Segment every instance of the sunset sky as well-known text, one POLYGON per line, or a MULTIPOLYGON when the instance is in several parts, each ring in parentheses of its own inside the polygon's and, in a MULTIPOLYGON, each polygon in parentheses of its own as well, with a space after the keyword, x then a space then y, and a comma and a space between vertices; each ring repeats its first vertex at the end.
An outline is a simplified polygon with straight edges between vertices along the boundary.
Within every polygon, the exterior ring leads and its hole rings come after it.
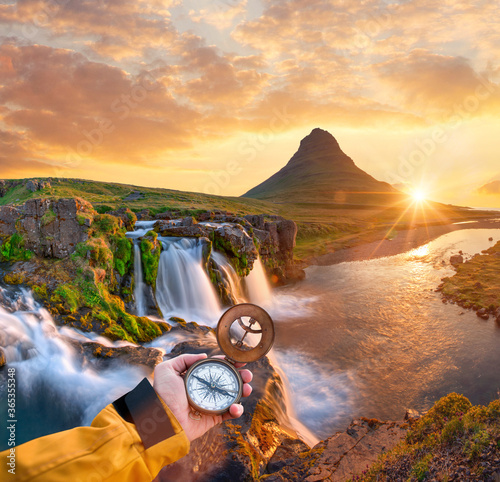
POLYGON ((0 178, 44 176, 75 177, 239 196, 284 166, 303 139, 316 126, 330 131, 360 168, 382 181, 422 187, 431 199, 448 203, 500 207, 500 155, 500 8, 497 1, 462 2, 345 0, 335 1, 307 0, 148 0, 6 0, 0 7, 0 178))

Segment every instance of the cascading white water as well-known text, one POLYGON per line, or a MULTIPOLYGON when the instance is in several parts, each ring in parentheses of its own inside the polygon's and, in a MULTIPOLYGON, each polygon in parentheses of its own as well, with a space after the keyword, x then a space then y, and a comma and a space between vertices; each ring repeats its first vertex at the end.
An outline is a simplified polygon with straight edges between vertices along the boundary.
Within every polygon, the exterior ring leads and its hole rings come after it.
POLYGON ((146 307, 144 291, 145 291, 145 286, 143 280, 142 260, 140 248, 137 240, 134 240, 134 295, 136 308, 136 312, 138 316, 146 316, 146 307))
POLYGON ((245 279, 245 283, 248 294, 249 301, 258 305, 267 306, 270 304, 272 296, 271 288, 266 276, 260 256, 254 263, 253 269, 245 279))
POLYGON ((139 243, 139 238, 146 235, 154 226, 157 222, 157 220, 151 221, 137 221, 134 227, 134 231, 127 232, 127 237, 133 240, 134 244, 134 294, 136 313, 139 316, 145 316, 147 313, 145 297, 145 291, 146 287, 143 281, 142 258, 139 243))
POLYGON ((153 229, 154 225, 159 221, 155 220, 152 220, 154 221, 137 221, 134 227, 134 231, 130 232, 127 232, 127 237, 134 238, 138 238, 146 235, 149 231, 153 229))
MULTIPOLYGON (((48 312, 34 301, 30 292, 26 290, 14 293, 0 288, 0 343, 5 354, 8 367, 16 369, 16 411, 18 419, 22 421, 16 434, 16 442, 21 443, 43 435, 70 428, 77 425, 89 425, 99 410, 131 389, 145 376, 145 371, 141 368, 124 365, 98 371, 89 364, 85 364, 66 340, 48 312)), ((0 389, 0 413, 6 416, 6 384, 1 384, 0 389)), ((0 441, 0 450, 5 449, 6 439, 0 441)), ((64 326, 64 334, 69 334, 73 330, 64 326)), ((108 344, 114 344, 108 340, 108 344)))
POLYGON ((163 243, 163 250, 161 254, 157 279, 156 296, 157 302, 164 317, 177 316, 185 318, 189 321, 198 321, 211 326, 215 325, 219 318, 222 310, 215 289, 202 265, 203 251, 203 241, 193 238, 166 238, 157 238, 163 243))
POLYGON ((225 255, 221 253, 216 251, 212 251, 211 257, 217 266, 222 272, 229 286, 232 295, 236 303, 242 303, 246 301, 246 300, 242 291, 242 284, 240 278, 231 264, 225 255))

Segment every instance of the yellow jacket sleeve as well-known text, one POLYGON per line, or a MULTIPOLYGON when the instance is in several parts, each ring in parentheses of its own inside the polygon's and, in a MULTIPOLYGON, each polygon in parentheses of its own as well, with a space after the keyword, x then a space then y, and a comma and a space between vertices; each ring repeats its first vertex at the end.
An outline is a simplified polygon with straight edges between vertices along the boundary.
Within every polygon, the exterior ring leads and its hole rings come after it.
MULTIPOLYGON (((151 403, 146 405, 148 409, 154 408, 140 419, 141 427, 124 419, 131 415, 134 422, 138 421, 136 408, 132 407, 127 417, 120 416, 119 411, 127 411, 127 407, 117 410, 114 405, 109 405, 100 412, 93 421, 90 427, 80 427, 36 439, 16 447, 15 481, 56 482, 103 482, 146 481, 154 479, 163 466, 170 464, 187 454, 189 450, 189 441, 177 420, 165 404, 161 403, 148 381, 150 389, 139 393, 143 399, 149 399, 151 403), (144 437, 152 436, 148 443, 144 442, 144 437)), ((9 449, 1 454, 1 460, 5 462, 9 449)))

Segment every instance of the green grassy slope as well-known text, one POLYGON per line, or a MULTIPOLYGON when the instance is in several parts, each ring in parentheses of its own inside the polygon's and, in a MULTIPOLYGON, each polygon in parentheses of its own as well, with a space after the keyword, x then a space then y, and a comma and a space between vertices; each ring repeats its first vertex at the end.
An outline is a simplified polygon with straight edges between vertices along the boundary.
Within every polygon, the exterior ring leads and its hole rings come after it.
MULTIPOLYGON (((142 187, 124 184, 72 179, 51 179, 51 187, 35 192, 29 191, 25 186, 27 180, 19 180, 20 184, 8 190, 5 196, 0 198, 0 205, 12 204, 16 205, 21 204, 32 198, 49 198, 54 199, 63 198, 80 197, 92 203, 94 207, 105 206, 113 208, 127 207, 136 212, 147 208, 158 212, 171 209, 180 210, 226 210, 239 214, 258 213, 274 214, 278 210, 275 205, 263 201, 234 197, 224 197, 198 193, 178 191, 167 189, 142 187), (134 191, 140 192, 144 197, 135 201, 125 200, 134 191)), ((46 180, 41 178, 37 180, 46 180)))

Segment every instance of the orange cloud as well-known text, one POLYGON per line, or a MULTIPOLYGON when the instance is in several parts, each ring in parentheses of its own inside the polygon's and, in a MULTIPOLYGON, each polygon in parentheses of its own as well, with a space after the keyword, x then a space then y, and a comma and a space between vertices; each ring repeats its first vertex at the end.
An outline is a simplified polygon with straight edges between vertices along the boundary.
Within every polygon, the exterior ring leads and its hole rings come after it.
POLYGON ((83 55, 70 51, 42 46, 18 46, 10 44, 0 47, 0 55, 12 63, 14 75, 9 71, 0 73, 3 87, 0 91, 0 101, 12 107, 3 114, 3 123, 13 131, 24 131, 31 142, 38 145, 40 152, 66 152, 84 158, 93 156, 104 159, 108 162, 146 162, 147 156, 155 156, 167 149, 172 149, 189 146, 198 129, 197 120, 201 117, 194 109, 177 104, 162 83, 146 73, 133 76, 116 67, 88 61, 83 55))
POLYGON ((422 49, 412 50, 409 55, 401 55, 374 66, 374 70, 378 76, 390 89, 390 95, 393 99, 395 105, 404 107, 414 112, 433 117, 450 116, 456 108, 466 104, 472 104, 467 113, 474 116, 487 112, 496 111, 500 105, 500 94, 498 85, 489 80, 488 76, 477 73, 471 66, 467 58, 448 56, 432 53, 422 49))
POLYGON ((500 180, 496 180, 488 183, 480 187, 477 191, 480 194, 496 194, 496 195, 500 194, 500 180))

